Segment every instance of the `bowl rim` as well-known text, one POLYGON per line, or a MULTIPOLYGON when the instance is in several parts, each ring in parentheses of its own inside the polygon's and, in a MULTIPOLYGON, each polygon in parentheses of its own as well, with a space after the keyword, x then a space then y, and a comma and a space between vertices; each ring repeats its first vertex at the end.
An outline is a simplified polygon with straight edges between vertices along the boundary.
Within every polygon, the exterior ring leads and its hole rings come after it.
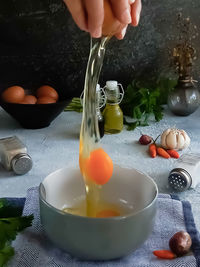
POLYGON ((138 215, 146 210, 153 205, 157 201, 158 195, 158 187, 155 181, 147 174, 134 168, 124 167, 117 164, 113 165, 119 167, 123 169, 134 170, 145 177, 145 179, 149 179, 151 181, 155 188, 155 194, 153 199, 152 200, 148 205, 141 209, 135 212, 131 212, 126 215, 121 216, 109 217, 103 217, 101 218, 84 216, 72 214, 65 212, 53 206, 44 199, 42 191, 45 190, 44 186, 43 181, 49 176, 65 169, 70 168, 74 170, 76 170, 79 168, 71 167, 67 167, 61 168, 53 172, 52 172, 44 178, 44 180, 40 183, 39 188, 39 200, 43 202, 47 207, 60 214, 67 217, 77 218, 85 220, 100 221, 106 220, 107 221, 112 220, 118 221, 130 218, 134 216, 138 215))

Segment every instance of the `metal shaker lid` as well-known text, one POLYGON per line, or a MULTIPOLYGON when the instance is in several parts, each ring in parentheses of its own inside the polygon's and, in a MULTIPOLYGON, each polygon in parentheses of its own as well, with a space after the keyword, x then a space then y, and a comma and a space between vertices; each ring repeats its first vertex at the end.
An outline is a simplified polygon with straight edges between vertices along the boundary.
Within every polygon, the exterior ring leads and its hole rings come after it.
POLYGON ((32 161, 31 157, 27 154, 25 153, 22 153, 15 155, 12 160, 11 163, 12 170, 17 174, 22 175, 26 173, 31 169, 33 164, 32 161))
POLYGON ((177 191, 184 191, 190 188, 190 187, 192 183, 192 178, 190 174, 185 170, 181 168, 174 168, 170 173, 168 178, 168 182, 171 188, 172 188, 177 191))

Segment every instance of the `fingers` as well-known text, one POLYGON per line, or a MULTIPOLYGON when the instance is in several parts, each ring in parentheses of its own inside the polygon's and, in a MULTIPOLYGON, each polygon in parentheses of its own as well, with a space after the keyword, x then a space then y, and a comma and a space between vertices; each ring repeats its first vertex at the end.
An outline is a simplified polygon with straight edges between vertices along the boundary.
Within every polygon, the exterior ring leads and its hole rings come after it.
POLYGON ((88 28, 86 18, 85 9, 82 0, 64 0, 64 1, 70 12, 75 22, 81 30, 88 31, 88 28))
MULTIPOLYGON (((104 5, 103 0, 64 0, 64 1, 70 12, 74 20, 80 29, 87 31, 89 31, 92 37, 97 38, 101 37, 102 33, 102 26, 104 18, 104 5)), ((112 5, 112 9, 115 16, 120 22, 127 25, 131 23, 133 26, 137 26, 139 22, 142 5, 141 0, 109 0, 110 4, 112 5)), ((122 31, 115 36, 119 39, 123 39, 126 32, 126 27, 124 27, 122 31)))
MULTIPOLYGON (((129 4, 131 5, 131 14, 132 20, 131 24, 134 26, 137 26, 139 22, 141 10, 142 9, 142 5, 141 0, 129 0, 129 4)), ((122 40, 124 37, 126 33, 127 28, 128 24, 127 26, 123 28, 123 30, 119 33, 115 35, 117 39, 122 40)))
MULTIPOLYGON (((101 37, 102 33, 102 26, 104 18, 104 9, 103 0, 85 0, 85 5, 88 17, 88 29, 92 37, 97 38, 101 37)), ((69 1, 73 1, 75 0, 71 0, 69 1)))
POLYGON ((111 6, 112 4, 112 9, 116 18, 122 23, 127 24, 131 23, 131 21, 130 6, 129 1, 133 2, 133 0, 110 0, 111 6))
POLYGON ((120 40, 122 40, 124 37, 125 36, 128 25, 126 25, 122 30, 121 32, 116 34, 115 37, 120 40))
POLYGON ((137 26, 139 22, 140 18, 141 8, 142 10, 142 5, 141 0, 135 0, 135 1, 131 6, 131 14, 132 20, 131 24, 134 26, 137 26))

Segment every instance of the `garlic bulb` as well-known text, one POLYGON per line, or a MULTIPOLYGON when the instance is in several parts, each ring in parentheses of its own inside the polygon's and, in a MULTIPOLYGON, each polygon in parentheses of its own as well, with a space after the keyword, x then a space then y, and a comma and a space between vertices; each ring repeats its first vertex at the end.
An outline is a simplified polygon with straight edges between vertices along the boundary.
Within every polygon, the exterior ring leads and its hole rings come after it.
POLYGON ((166 149, 170 149, 181 150, 189 146, 190 144, 190 139, 186 132, 183 130, 176 129, 170 128, 169 128, 162 133, 161 138, 161 143, 162 147, 166 149))

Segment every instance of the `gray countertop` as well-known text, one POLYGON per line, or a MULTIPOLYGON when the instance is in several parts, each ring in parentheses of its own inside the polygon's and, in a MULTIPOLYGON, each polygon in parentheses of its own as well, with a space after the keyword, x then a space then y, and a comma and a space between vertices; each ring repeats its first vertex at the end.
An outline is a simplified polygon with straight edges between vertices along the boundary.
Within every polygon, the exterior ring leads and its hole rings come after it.
MULTIPOLYGON (((33 160, 33 168, 29 173, 22 176, 17 176, 10 172, 5 171, 0 165, 0 197, 24 197, 28 188, 36 186, 50 173, 60 168, 73 165, 78 167, 79 145, 79 135, 81 120, 81 114, 73 112, 63 112, 55 119, 49 127, 37 130, 32 130, 22 129, 17 122, 12 119, 5 111, 0 108, 0 138, 16 135, 25 143, 33 160)), ((161 193, 172 193, 168 187, 167 182, 167 178, 170 171, 173 167, 176 159, 166 159, 159 157, 153 159, 148 155, 146 146, 142 146, 137 142, 140 136, 140 132, 137 128, 135 131, 127 131, 124 129, 120 134, 114 135, 105 135, 102 140, 102 145, 111 157, 115 163, 119 164, 126 167, 132 167, 140 170, 151 176, 156 182, 161 193)), ((186 130, 191 139, 191 146, 180 154, 190 151, 195 152, 200 152, 200 109, 188 117, 178 117, 173 115, 166 109, 163 120, 158 123, 153 122, 147 127, 140 128, 143 133, 150 135, 155 138, 164 130, 169 127, 175 127, 186 130)), ((198 230, 200 230, 199 204, 200 202, 200 186, 178 194, 181 199, 185 199, 191 202, 195 220, 198 230)))

